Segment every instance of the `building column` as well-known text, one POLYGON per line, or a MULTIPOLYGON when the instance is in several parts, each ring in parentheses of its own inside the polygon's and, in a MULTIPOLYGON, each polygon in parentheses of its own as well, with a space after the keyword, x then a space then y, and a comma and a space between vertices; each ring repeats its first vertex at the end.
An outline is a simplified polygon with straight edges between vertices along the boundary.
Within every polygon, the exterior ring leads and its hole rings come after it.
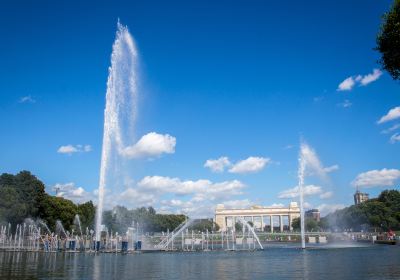
POLYGON ((274 216, 270 215, 270 228, 272 234, 273 232, 273 217, 274 216))
POLYGON ((261 216, 261 231, 264 232, 264 216, 261 215, 260 218, 261 216))
POLYGON ((280 227, 280 232, 283 232, 283 220, 282 215, 279 215, 280 227))

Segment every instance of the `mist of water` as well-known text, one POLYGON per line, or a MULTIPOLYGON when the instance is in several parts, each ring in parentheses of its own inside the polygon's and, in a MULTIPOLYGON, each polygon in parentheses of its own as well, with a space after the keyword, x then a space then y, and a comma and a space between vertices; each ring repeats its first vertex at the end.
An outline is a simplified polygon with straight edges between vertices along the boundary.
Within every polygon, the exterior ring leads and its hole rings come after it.
POLYGON ((104 114, 104 128, 98 194, 98 201, 96 217, 96 240, 100 240, 102 224, 102 217, 106 187, 110 187, 110 181, 112 181, 112 173, 116 173, 117 166, 113 164, 117 162, 118 157, 122 154, 124 150, 133 139, 133 131, 136 114, 137 95, 136 76, 137 51, 132 37, 127 28, 118 22, 118 27, 114 43, 111 58, 111 65, 107 83, 106 102, 104 114))

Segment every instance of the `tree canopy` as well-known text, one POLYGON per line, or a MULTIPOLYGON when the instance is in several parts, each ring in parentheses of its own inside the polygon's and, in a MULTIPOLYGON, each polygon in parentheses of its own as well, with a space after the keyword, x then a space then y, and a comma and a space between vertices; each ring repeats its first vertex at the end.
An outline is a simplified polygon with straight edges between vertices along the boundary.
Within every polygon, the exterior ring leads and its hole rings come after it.
POLYGON ((397 190, 384 190, 377 198, 366 201, 358 205, 353 205, 334 212, 321 219, 324 223, 329 224, 329 228, 333 230, 350 230, 354 231, 365 230, 387 230, 391 229, 396 230, 400 229, 400 192, 397 190))
POLYGON ((385 13, 383 17, 383 21, 381 26, 380 31, 377 37, 377 45, 376 49, 381 53, 381 57, 380 62, 382 66, 385 70, 389 72, 393 79, 398 80, 400 79, 400 0, 395 0, 389 12, 385 13))
POLYGON ((14 226, 23 222, 25 218, 41 219, 48 225, 50 229, 54 229, 56 220, 60 220, 68 231, 73 224, 75 215, 79 214, 81 222, 83 228, 88 227, 92 227, 95 214, 95 207, 91 201, 81 204, 76 205, 71 201, 60 197, 56 197, 49 195, 45 192, 45 186, 40 180, 28 171, 22 171, 15 175, 5 173, 0 176, 0 222, 5 222, 10 223, 14 226))
POLYGON ((165 214, 157 214, 153 207, 142 207, 130 210, 125 207, 121 206, 117 206, 110 210, 104 211, 103 216, 103 222, 106 227, 114 232, 125 233, 128 229, 128 227, 136 226, 139 225, 140 230, 144 232, 158 232, 170 230, 174 229, 182 223, 187 217, 183 215, 165 214))

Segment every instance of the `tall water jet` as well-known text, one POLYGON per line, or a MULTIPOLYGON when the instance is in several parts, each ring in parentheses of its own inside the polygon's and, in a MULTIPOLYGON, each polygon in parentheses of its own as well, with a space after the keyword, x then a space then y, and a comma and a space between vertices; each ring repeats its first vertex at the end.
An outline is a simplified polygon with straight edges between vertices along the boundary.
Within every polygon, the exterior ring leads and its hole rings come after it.
POLYGON ((308 145, 303 141, 300 146, 299 158, 298 160, 299 164, 298 171, 298 187, 299 191, 300 211, 300 217, 301 239, 301 246, 304 250, 305 246, 305 232, 304 197, 304 183, 306 175, 317 175, 324 180, 327 179, 326 172, 315 151, 308 145))
POLYGON ((304 215, 304 186, 305 166, 305 160, 303 154, 303 147, 304 143, 301 144, 301 145, 299 157, 298 162, 299 160, 298 177, 299 194, 300 206, 300 218, 301 238, 301 248, 305 249, 305 229, 304 224, 305 226, 304 215))
POLYGON ((103 140, 99 181, 97 210, 96 217, 96 240, 100 241, 102 222, 102 217, 104 202, 104 197, 106 186, 110 188, 110 182, 112 178, 112 172, 115 172, 118 166, 112 163, 117 163, 116 158, 123 153, 128 141, 132 141, 133 137, 133 128, 136 115, 136 101, 137 97, 136 74, 135 68, 137 60, 137 51, 132 37, 129 32, 127 27, 122 25, 118 21, 116 36, 113 46, 111 58, 111 65, 107 83, 106 102, 104 114, 104 125, 103 140))

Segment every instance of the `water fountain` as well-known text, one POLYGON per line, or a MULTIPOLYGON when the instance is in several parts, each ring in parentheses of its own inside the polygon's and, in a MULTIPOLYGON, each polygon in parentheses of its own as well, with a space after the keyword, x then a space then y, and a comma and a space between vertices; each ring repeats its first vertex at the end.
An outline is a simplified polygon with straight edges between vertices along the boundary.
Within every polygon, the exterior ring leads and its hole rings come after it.
POLYGON ((65 230, 63 226, 61 221, 59 220, 57 220, 56 223, 56 232, 61 234, 62 233, 66 239, 67 238, 69 237, 69 236, 65 230))
POLYGON ((300 210, 300 218, 301 238, 301 248, 305 250, 305 235, 304 206, 304 186, 305 166, 305 159, 303 153, 303 143, 301 146, 299 160, 298 178, 299 184, 298 182, 299 190, 300 210))
POLYGON ((309 145, 303 141, 300 146, 299 158, 298 160, 299 164, 298 171, 298 183, 300 206, 300 216, 301 238, 301 248, 305 249, 305 228, 304 205, 304 182, 306 175, 319 175, 322 179, 326 179, 326 172, 323 167, 317 155, 313 149, 309 145), (308 171, 310 173, 305 173, 308 171))
POLYGON ((80 217, 77 213, 74 218, 74 223, 78 228, 80 232, 80 236, 84 236, 83 235, 81 224, 80 217))
MULTIPOLYGON (((96 218, 96 240, 100 241, 102 226, 102 216, 104 204, 104 195, 106 186, 110 181, 111 173, 110 167, 113 163, 113 159, 121 154, 127 146, 127 142, 133 140, 133 127, 135 119, 137 94, 135 65, 137 61, 137 51, 133 39, 128 30, 129 29, 118 22, 118 27, 111 57, 111 66, 109 69, 109 74, 107 83, 106 102, 104 114, 104 126, 99 183, 98 200, 96 218)), ((113 164, 113 170, 117 166, 113 164)))

